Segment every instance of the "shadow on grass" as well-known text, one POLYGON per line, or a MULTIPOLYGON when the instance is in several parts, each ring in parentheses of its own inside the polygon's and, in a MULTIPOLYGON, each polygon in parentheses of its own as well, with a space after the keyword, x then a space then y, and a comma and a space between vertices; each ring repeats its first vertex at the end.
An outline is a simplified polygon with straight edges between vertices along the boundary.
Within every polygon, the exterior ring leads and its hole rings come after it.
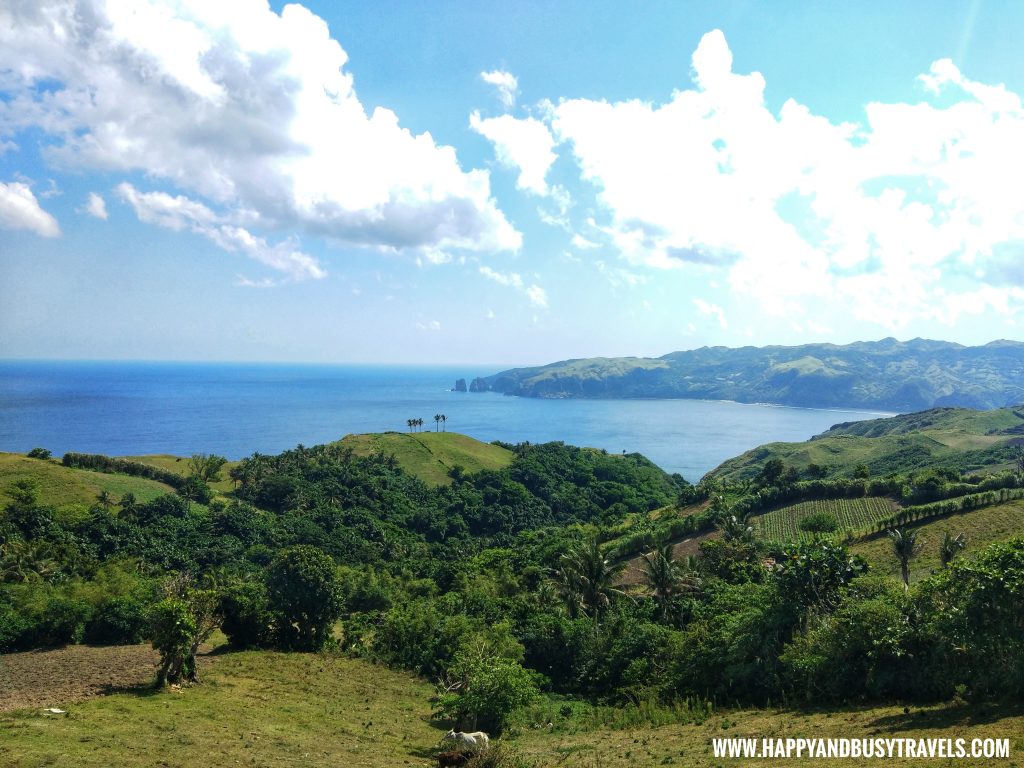
POLYGON ((959 727, 967 727, 991 724, 1008 717, 1018 717, 1024 715, 1024 704, 1011 703, 1005 704, 979 704, 967 705, 950 703, 936 708, 883 716, 873 719, 870 724, 884 731, 895 732, 932 729, 943 730, 959 727))

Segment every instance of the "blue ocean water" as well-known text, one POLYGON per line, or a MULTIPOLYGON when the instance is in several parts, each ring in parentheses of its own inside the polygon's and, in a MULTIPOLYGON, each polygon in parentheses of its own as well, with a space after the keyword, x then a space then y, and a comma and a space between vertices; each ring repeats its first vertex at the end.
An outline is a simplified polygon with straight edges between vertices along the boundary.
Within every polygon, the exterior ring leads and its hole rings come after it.
POLYGON ((724 460, 765 442, 804 440, 838 422, 877 417, 882 414, 854 411, 808 409, 694 400, 538 400, 487 393, 450 392, 456 379, 495 373, 466 366, 396 366, 0 361, 0 451, 25 452, 38 445, 60 455, 68 450, 113 455, 218 453, 234 460, 255 452, 276 453, 299 444, 312 445, 335 440, 348 433, 405 431, 408 418, 424 418, 424 429, 434 429, 433 414, 447 415, 447 428, 484 441, 539 442, 554 440, 615 451, 641 452, 665 469, 694 481, 724 460))

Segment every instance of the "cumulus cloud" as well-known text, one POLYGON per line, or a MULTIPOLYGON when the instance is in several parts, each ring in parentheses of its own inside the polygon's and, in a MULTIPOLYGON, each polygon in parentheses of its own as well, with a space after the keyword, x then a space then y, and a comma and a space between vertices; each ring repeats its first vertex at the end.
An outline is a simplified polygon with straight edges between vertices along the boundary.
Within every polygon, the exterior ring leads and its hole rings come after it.
POLYGON ((1024 242, 1024 198, 1014 192, 1024 174, 1024 113, 1020 97, 1003 87, 972 82, 949 60, 938 61, 919 80, 925 100, 915 103, 870 103, 860 124, 835 123, 791 99, 775 113, 765 105, 763 75, 734 73, 732 54, 722 32, 706 33, 692 57, 692 88, 675 91, 665 103, 568 99, 550 107, 545 117, 556 143, 568 143, 581 176, 592 185, 603 212, 597 227, 628 262, 656 267, 725 271, 732 290, 754 298, 768 312, 793 315, 808 297, 842 304, 857 316, 895 329, 937 313, 949 321, 980 302, 991 311, 1013 313, 1022 307, 1017 291, 994 280, 998 269, 989 269, 1004 244, 1024 242), (954 276, 961 288, 947 288, 954 276))
POLYGON ((544 308, 548 308, 548 298, 545 290, 538 284, 526 284, 519 273, 504 273, 496 271, 486 266, 481 266, 479 272, 486 278, 502 285, 516 289, 525 295, 533 306, 544 308))
POLYGON ((541 121, 532 117, 519 119, 506 114, 495 118, 483 118, 475 110, 470 117, 470 128, 493 143, 498 160, 503 166, 518 170, 517 188, 541 195, 547 195, 549 191, 546 179, 547 171, 558 157, 553 151, 554 140, 547 126, 541 121))
POLYGON ((44 0, 0 6, 0 140, 34 127, 47 134, 45 159, 58 167, 143 173, 220 209, 235 225, 324 236, 345 243, 389 249, 465 249, 484 252, 519 248, 521 237, 492 200, 487 170, 462 170, 453 148, 437 144, 428 132, 417 135, 402 127, 395 113, 382 107, 367 113, 357 96, 344 49, 332 38, 325 22, 300 5, 286 5, 278 15, 263 0, 102 2, 98 0, 44 0))
POLYGON ((0 228, 12 230, 21 229, 29 230, 43 237, 56 237, 60 235, 60 228, 56 219, 50 214, 43 210, 28 184, 21 182, 0 182, 0 228))
POLYGON ((101 220, 108 220, 108 213, 105 201, 103 197, 97 193, 93 192, 89 194, 86 204, 82 210, 89 215, 101 220))
POLYGON ((501 70, 494 70, 492 71, 483 72, 479 75, 483 81, 495 87, 500 101, 506 109, 510 109, 514 106, 518 90, 518 80, 512 73, 501 70))
MULTIPOLYGON (((174 196, 161 192, 140 192, 132 184, 122 183, 116 189, 118 196, 132 207, 139 220, 175 231, 187 230, 202 235, 226 251, 239 252, 280 273, 292 281, 324 278, 327 273, 315 258, 301 251, 293 240, 286 240, 276 244, 269 244, 264 238, 254 235, 246 229, 226 221, 206 205, 180 195, 174 196)), ((243 278, 238 281, 239 285, 264 287, 274 283, 269 280, 253 281, 243 278)))
POLYGON ((720 327, 725 331, 728 327, 728 323, 723 308, 715 304, 706 301, 700 298, 696 298, 692 301, 700 314, 716 319, 720 327))

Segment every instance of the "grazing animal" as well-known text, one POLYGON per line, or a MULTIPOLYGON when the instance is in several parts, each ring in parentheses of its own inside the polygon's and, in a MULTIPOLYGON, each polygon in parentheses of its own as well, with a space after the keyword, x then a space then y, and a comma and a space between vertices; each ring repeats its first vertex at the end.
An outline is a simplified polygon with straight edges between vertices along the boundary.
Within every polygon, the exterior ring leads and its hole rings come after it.
POLYGON ((446 739, 452 740, 471 748, 487 748, 489 745, 489 738, 487 733, 480 731, 468 733, 464 732, 458 732, 453 729, 445 734, 446 739))

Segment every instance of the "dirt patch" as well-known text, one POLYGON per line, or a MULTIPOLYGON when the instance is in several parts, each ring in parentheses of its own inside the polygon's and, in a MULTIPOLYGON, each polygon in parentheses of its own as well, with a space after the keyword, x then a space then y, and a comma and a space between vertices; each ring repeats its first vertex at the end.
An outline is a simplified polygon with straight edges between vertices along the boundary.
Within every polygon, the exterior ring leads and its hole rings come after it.
MULTIPOLYGON (((716 530, 709 533, 688 536, 673 542, 673 558, 678 559, 699 554, 701 544, 710 539, 717 539, 721 537, 721 532, 716 530)), ((620 584, 627 586, 639 585, 644 583, 644 572, 642 559, 643 555, 651 555, 655 549, 629 559, 627 567, 620 577, 620 584)))
MULTIPOLYGON (((0 711, 26 708, 63 707, 69 704, 98 696, 151 684, 154 680, 158 655, 149 645, 99 647, 77 646, 9 654, 0 654, 0 711)), ((212 661, 212 657, 203 656, 198 659, 200 670, 212 661)))

